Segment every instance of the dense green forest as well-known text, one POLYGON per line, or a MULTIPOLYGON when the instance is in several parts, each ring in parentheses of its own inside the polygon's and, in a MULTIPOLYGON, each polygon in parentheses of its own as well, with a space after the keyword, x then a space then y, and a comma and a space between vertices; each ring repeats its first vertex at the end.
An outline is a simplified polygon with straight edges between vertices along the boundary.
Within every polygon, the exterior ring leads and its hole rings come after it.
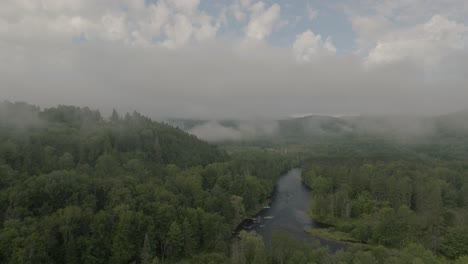
MULTIPOLYGON (((343 118, 312 116, 278 121, 278 129, 271 136, 273 140, 265 140, 258 138, 244 140, 239 143, 225 142, 221 144, 246 147, 250 145, 274 147, 283 151, 291 152, 302 161, 304 183, 312 189, 312 203, 309 213, 314 220, 332 226, 327 229, 314 229, 310 231, 313 235, 328 239, 348 242, 349 251, 332 254, 316 245, 303 245, 291 238, 288 245, 296 245, 280 259, 274 257, 279 250, 261 247, 259 241, 261 237, 250 234, 243 234, 242 241, 237 247, 236 260, 245 263, 352 263, 468 263, 468 134, 468 113, 463 111, 435 117, 349 117, 343 118), (257 251, 248 251, 244 248, 261 248, 257 251)), ((230 123, 220 122, 224 127, 236 127, 230 123)), ((282 240, 287 240, 287 234, 283 234, 282 240)))
POLYGON ((347 122, 333 118, 311 118, 321 126, 320 133, 307 134, 307 118, 281 122, 282 138, 225 143, 220 146, 209 144, 177 128, 154 121, 136 112, 119 115, 115 110, 109 118, 103 118, 99 112, 85 108, 66 106, 42 109, 23 103, 2 102, 0 106, 0 263, 230 263, 234 264, 383 263, 468 263, 468 130, 458 125, 465 116, 460 114, 437 118, 437 131, 418 139, 404 140, 394 134, 385 136, 359 132, 341 131, 347 122), (256 214, 268 201, 278 177, 289 169, 302 165, 304 182, 312 189, 310 216, 315 220, 331 226, 325 229, 303 230, 322 238, 346 241, 346 248, 332 253, 317 241, 302 242, 282 231, 274 232, 267 248, 261 236, 253 232, 234 232, 241 221, 256 214))
POLYGON ((305 243, 296 240, 285 232, 277 231, 272 235, 269 248, 265 247, 261 237, 253 232, 240 234, 240 239, 234 244, 231 254, 231 263, 296 263, 300 264, 313 263, 379 263, 383 264, 412 263, 468 263, 468 171, 466 134, 459 134, 457 139, 452 133, 435 135, 431 144, 424 140, 417 143, 405 144, 386 138, 355 136, 340 138, 304 141, 300 148, 296 144, 288 147, 302 156, 303 180, 312 190, 312 203, 308 214, 316 221, 329 225, 329 228, 315 228, 309 231, 314 235, 325 239, 343 241, 348 247, 333 253, 321 246, 318 241, 305 243))
POLYGON ((109 119, 103 118, 97 110, 67 106, 44 109, 22 103, 3 102, 0 107, 0 263, 171 263, 187 260, 197 263, 216 263, 227 258, 232 232, 242 219, 256 212, 267 200, 279 175, 286 170, 288 165, 281 154, 265 150, 252 150, 229 154, 178 129, 151 120, 135 112, 121 116, 115 111, 109 119))
POLYGON ((468 257, 464 256, 460 257, 456 260, 452 261, 442 258, 438 256, 420 244, 411 243, 406 246, 399 249, 388 248, 380 245, 366 248, 355 246, 351 246, 346 250, 340 250, 332 255, 325 247, 321 247, 318 242, 306 243, 301 243, 296 240, 287 233, 282 231, 277 231, 272 235, 270 248, 266 248, 263 243, 262 237, 253 232, 248 233, 244 231, 240 234, 240 239, 234 243, 230 258, 230 263, 249 263, 262 264, 279 263, 302 264, 340 264, 344 263, 361 264, 373 264, 377 263, 392 264, 439 264, 446 263, 463 264, 468 263, 468 257))
POLYGON ((468 255, 468 163, 466 159, 466 145, 460 141, 458 146, 439 142, 431 146, 418 144, 410 145, 387 144, 371 140, 364 144, 360 141, 351 147, 352 143, 336 146, 332 152, 316 152, 304 163, 303 181, 312 188, 313 196, 310 214, 314 220, 334 226, 327 230, 320 230, 316 233, 326 237, 396 249, 404 249, 409 246, 417 245, 439 256, 444 256, 448 261, 468 255))

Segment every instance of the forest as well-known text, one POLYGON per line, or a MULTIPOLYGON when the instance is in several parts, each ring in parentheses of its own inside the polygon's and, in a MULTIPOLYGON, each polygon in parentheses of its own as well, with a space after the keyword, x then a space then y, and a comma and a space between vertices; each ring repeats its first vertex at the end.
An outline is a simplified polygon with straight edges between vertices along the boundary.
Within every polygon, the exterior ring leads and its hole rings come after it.
MULTIPOLYGON (((309 213, 312 218, 319 222, 331 225, 330 229, 319 231, 324 236, 371 247, 384 247, 395 250, 402 250, 416 245, 439 257, 439 264, 462 258, 468 254, 468 164, 466 158, 467 147, 461 142, 457 145, 450 145, 445 137, 430 146, 423 144, 392 145, 370 140, 364 145, 362 141, 346 146, 336 146, 337 152, 346 154, 314 153, 313 157, 304 163, 303 181, 313 190, 312 204, 309 213)), ((424 259, 422 263, 433 263, 424 259)))
POLYGON ((176 263, 276 264, 339 263, 468 263, 468 151, 465 133, 452 130, 441 131, 429 140, 421 140, 416 143, 402 143, 390 138, 359 134, 302 137, 293 136, 299 130, 292 120, 284 129, 292 128, 287 141, 273 139, 213 145, 168 124, 154 121, 137 112, 120 115, 115 109, 110 117, 103 117, 99 112, 85 107, 63 106, 42 109, 25 103, 1 102, 0 107, 0 263, 133 263, 137 264, 176 263), (254 232, 235 232, 237 226, 246 218, 252 217, 268 202, 279 177, 293 167, 302 167, 303 182, 312 189, 309 217, 330 227, 305 231, 326 239, 342 241, 347 246, 333 253, 317 241, 299 241, 286 232, 276 231, 266 247, 262 237, 254 232))
POLYGON ((98 111, 70 106, 60 106, 42 110, 29 104, 4 102, 0 108, 0 263, 173 263, 185 260, 205 264, 207 259, 213 259, 214 263, 226 258, 233 230, 243 219, 263 206, 272 190, 276 179, 288 166, 283 157, 274 151, 261 150, 229 155, 224 151, 180 130, 162 123, 155 122, 137 112, 120 116, 115 110, 110 118, 103 118, 98 111))

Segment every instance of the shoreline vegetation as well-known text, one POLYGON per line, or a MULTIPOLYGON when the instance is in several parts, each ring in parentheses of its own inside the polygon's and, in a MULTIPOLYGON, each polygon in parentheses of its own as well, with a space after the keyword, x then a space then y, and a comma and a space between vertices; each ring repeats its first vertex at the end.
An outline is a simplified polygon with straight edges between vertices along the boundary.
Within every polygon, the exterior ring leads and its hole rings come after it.
MULTIPOLYGON (((321 239, 330 241, 343 243, 347 245, 356 245, 369 247, 369 245, 352 237, 353 236, 349 233, 336 230, 336 226, 335 223, 317 221, 313 216, 313 212, 309 209, 308 214, 310 218, 314 223, 318 225, 317 227, 303 230, 308 233, 321 239)), ((301 174, 301 182, 311 191, 312 195, 311 199, 313 199, 312 189, 310 185, 306 183, 303 176, 301 174)))
MULTIPOLYGON (((468 184, 466 180, 466 164, 461 157, 455 160, 432 156, 419 146, 402 147, 401 154, 390 153, 379 158, 355 157, 349 160, 329 158, 311 159, 304 164, 303 182, 312 190, 312 201, 308 214, 316 222, 331 226, 327 228, 308 229, 307 232, 323 239, 342 242, 365 251, 382 247, 400 254, 412 247, 424 248, 442 263, 449 263, 455 259, 463 259, 468 253, 468 232, 466 220, 467 213, 465 207, 467 203, 466 194, 468 184), (418 149, 413 153, 412 149, 418 149)), ((368 145, 369 148, 375 148, 379 146, 368 145)), ((448 147, 445 151, 451 151, 448 147)))
POLYGON ((368 246, 368 244, 362 242, 355 239, 348 233, 342 232, 335 229, 335 227, 329 227, 325 228, 315 228, 307 229, 304 231, 319 238, 330 241, 344 243, 348 245, 363 245, 368 246))
MULTIPOLYGON (((247 221, 253 220, 261 213, 265 206, 267 206, 271 204, 271 198, 269 198, 266 203, 257 207, 258 209, 252 214, 250 214, 241 220, 241 222, 237 224, 235 228, 232 232, 233 236, 237 236, 242 229, 243 228, 242 225, 247 221)), ((272 193, 273 194, 274 190, 272 193)))

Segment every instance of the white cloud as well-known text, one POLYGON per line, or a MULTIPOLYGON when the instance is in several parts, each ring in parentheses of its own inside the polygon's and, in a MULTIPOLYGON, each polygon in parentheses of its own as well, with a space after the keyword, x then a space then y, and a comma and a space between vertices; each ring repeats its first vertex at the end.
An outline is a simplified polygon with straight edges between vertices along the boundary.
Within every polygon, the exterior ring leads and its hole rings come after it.
POLYGON ((148 22, 144 21, 139 22, 142 24, 139 26, 144 28, 147 27, 148 31, 149 34, 153 36, 159 36, 161 31, 162 26, 166 24, 168 20, 171 15, 171 11, 168 6, 164 1, 160 1, 155 4, 156 5, 151 5, 149 8, 149 17, 148 22))
POLYGON ((173 0, 169 2, 172 3, 176 10, 183 13, 190 14, 197 12, 200 1, 198 0, 173 0))
POLYGON ((263 40, 271 34, 273 30, 275 25, 280 21, 280 7, 278 4, 274 4, 267 8, 263 2, 258 2, 250 7, 250 19, 245 29, 247 39, 258 40, 263 40))
POLYGON ((383 35, 391 30, 391 24, 386 17, 380 16, 375 15, 371 16, 353 15, 350 19, 354 30, 357 36, 356 41, 358 48, 356 52, 361 55, 368 53, 371 48, 374 48, 377 42, 383 35))
POLYGON ((246 17, 246 13, 239 4, 236 3, 230 6, 230 10, 237 21, 243 21, 246 17))
POLYGON ((165 25, 164 31, 167 37, 167 38, 163 43, 163 45, 169 48, 176 48, 181 46, 188 42, 193 33, 193 29, 192 24, 187 16, 179 14, 176 14, 173 18, 171 23, 165 25))
POLYGON ((439 15, 434 15, 430 20, 425 23, 409 28, 390 32, 381 37, 377 42, 376 46, 370 52, 366 60, 370 64, 392 63, 403 60, 410 60, 416 63, 421 63, 425 66, 433 67, 445 57, 453 53, 467 48, 468 40, 468 27, 439 15))
POLYGON ((330 38, 327 38, 324 42, 320 35, 315 35, 312 31, 308 30, 297 36, 295 41, 293 44, 293 51, 296 59, 300 62, 310 62, 315 57, 326 55, 331 55, 336 53, 336 49, 332 42, 330 38))
MULTIPOLYGON (((117 107, 127 110, 137 109, 154 116, 224 117, 278 116, 304 112, 337 113, 412 112, 441 112, 466 107, 468 64, 466 18, 458 14, 466 11, 468 1, 449 0, 444 7, 432 0, 426 0, 429 9, 421 11, 409 4, 372 11, 365 7, 358 11, 349 11, 358 39, 356 53, 337 52, 331 39, 311 31, 299 32, 291 45, 278 47, 265 41, 282 24, 281 7, 268 1, 263 2, 244 0, 234 1, 245 19, 221 30, 226 20, 223 13, 234 11, 227 6, 216 14, 202 12, 199 1, 140 0, 4 0, 0 2, 0 93, 5 99, 24 100, 43 105, 74 104, 111 109, 117 107), (438 77, 427 80, 422 73, 426 66, 437 64, 444 65, 437 69, 438 77), (440 15, 427 17, 436 7, 440 8, 440 15), (244 35, 231 34, 230 30, 239 31, 244 35), (452 7, 458 1, 459 11, 452 7), (365 68, 365 61, 374 67, 365 68), (226 35, 219 38, 220 30, 226 35)), ((286 7, 289 19, 295 16, 286 7)), ((319 10, 324 17, 328 9, 319 10)))
POLYGON ((212 22, 212 18, 208 16, 200 16, 198 20, 198 25, 200 26, 196 28, 195 33, 195 37, 199 42, 206 40, 214 38, 216 34, 219 29, 222 22, 222 20, 218 19, 214 25, 212 22))
POLYGON ((108 40, 113 41, 123 40, 127 38, 128 31, 126 23, 126 19, 125 14, 105 14, 101 19, 101 33, 104 38, 108 40))
POLYGON ((154 3, 148 4, 143 0, 104 0, 100 1, 88 0, 6 0, 0 3, 0 31, 8 31, 4 39, 26 45, 31 40, 47 42, 65 42, 84 35, 88 41, 95 42, 106 41, 126 44, 147 46, 159 43, 172 48, 180 47, 189 43, 203 41, 215 37, 220 26, 220 22, 214 17, 206 14, 199 10, 199 0, 159 0, 154 3), (162 40, 157 42, 153 40, 162 40))
POLYGON ((432 0, 378 0, 374 1, 364 0, 352 0, 346 4, 345 10, 349 17, 356 35, 356 44, 355 54, 366 57, 368 66, 379 64, 394 63, 405 60, 422 65, 426 70, 434 68, 439 62, 465 48, 468 41, 466 37, 466 25, 468 25, 468 0, 450 0, 446 1, 432 0))
POLYGON ((196 126, 188 131, 189 133, 194 135, 200 138, 211 142, 232 141, 236 141, 242 139, 242 133, 239 131, 237 129, 223 126, 215 121, 211 121, 200 125, 196 126))
POLYGON ((215 37, 220 27, 220 21, 211 16, 205 14, 199 11, 200 0, 187 0, 165 1, 161 0, 158 2, 159 8, 154 9, 153 20, 155 28, 162 28, 165 39, 161 42, 165 47, 172 48, 179 48, 193 41, 201 42, 215 37))
POLYGON ((263 1, 255 2, 255 3, 251 0, 236 0, 229 8, 231 13, 238 22, 244 22, 248 18, 247 23, 244 28, 246 40, 262 41, 272 33, 276 29, 283 27, 288 24, 288 21, 282 20, 280 16, 281 8, 278 4, 272 4, 268 9, 266 5, 263 1))
POLYGON ((219 122, 213 120, 193 127, 188 132, 200 138, 211 142, 230 141, 234 141, 250 139, 261 137, 267 137, 271 136, 278 131, 278 123, 275 121, 264 120, 244 121, 238 121, 235 127, 229 127, 221 125, 219 122))

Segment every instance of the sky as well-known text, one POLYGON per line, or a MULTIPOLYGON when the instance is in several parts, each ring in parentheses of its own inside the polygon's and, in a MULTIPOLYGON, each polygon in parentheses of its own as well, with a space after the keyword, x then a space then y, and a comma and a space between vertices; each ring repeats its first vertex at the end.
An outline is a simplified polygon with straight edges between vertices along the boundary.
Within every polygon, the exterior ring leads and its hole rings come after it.
POLYGON ((248 119, 273 118, 311 114, 345 115, 368 114, 403 114, 434 115, 468 108, 468 0, 287 0, 281 1, 227 0, 1 0, 0 5, 0 100, 23 101, 45 107, 61 104, 87 106, 109 113, 113 107, 122 112, 136 110, 154 118, 202 118, 213 119, 236 118, 248 119))

